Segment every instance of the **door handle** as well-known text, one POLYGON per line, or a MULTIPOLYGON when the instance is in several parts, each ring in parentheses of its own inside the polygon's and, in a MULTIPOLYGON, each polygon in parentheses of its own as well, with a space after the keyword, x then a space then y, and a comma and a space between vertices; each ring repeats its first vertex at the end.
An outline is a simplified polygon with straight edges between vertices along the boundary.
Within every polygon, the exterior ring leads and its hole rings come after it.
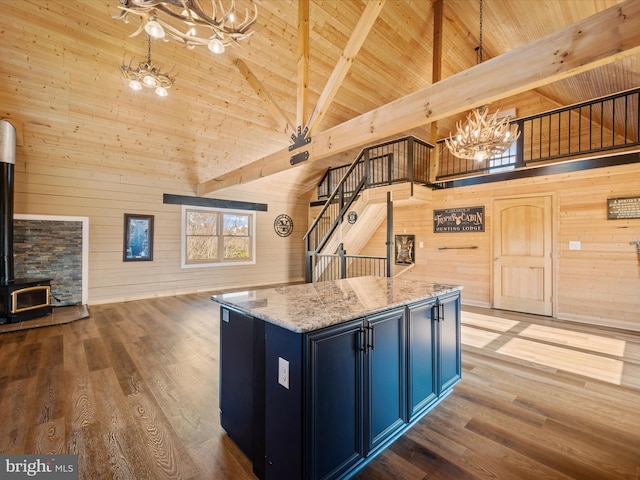
POLYGON ((499 261, 500 259, 500 257, 495 257, 494 261, 499 261))

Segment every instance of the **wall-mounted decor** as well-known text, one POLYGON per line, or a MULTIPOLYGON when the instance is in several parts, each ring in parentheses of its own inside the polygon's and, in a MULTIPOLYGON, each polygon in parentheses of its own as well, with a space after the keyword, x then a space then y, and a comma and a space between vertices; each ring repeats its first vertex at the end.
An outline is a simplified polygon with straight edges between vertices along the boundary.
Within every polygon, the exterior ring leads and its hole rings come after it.
POLYGON ((415 251, 414 247, 415 243, 415 235, 395 235, 395 265, 410 265, 415 263, 415 251))
POLYGON ((640 218, 640 197, 631 197, 627 198, 611 198, 607 199, 608 213, 608 219, 625 219, 640 218))
POLYGON ((153 261, 153 227, 154 215, 124 214, 124 234, 123 261, 153 261))
POLYGON ((357 220, 358 216, 356 212, 354 211, 350 211, 347 217, 349 225, 350 224, 355 224, 357 220))
POLYGON ((467 207, 444 209, 434 209, 433 218, 433 229, 434 233, 467 232, 485 232, 484 219, 485 219, 484 210, 484 206, 474 206, 472 207, 467 207))
POLYGON ((290 216, 285 214, 281 214, 276 217, 274 224, 274 229, 277 234, 281 237, 288 237, 292 233, 293 229, 293 221, 290 216))

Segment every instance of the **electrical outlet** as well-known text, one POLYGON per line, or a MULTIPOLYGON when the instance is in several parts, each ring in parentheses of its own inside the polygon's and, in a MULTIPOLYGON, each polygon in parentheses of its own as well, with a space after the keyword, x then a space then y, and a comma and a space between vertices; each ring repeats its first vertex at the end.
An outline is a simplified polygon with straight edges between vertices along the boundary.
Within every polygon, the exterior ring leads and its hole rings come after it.
POLYGON ((581 250, 581 242, 579 241, 569 241, 569 250, 581 250))
POLYGON ((278 363, 278 383, 287 389, 289 389, 289 362, 279 356, 278 363))

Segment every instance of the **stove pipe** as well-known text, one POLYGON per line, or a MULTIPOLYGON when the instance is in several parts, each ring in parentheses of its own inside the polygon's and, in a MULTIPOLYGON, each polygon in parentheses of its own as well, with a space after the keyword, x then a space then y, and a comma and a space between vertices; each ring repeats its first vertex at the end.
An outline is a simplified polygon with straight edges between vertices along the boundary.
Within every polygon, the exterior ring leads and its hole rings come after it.
POLYGON ((0 284, 8 284, 14 282, 13 237, 14 175, 15 159, 16 133, 12 124, 5 120, 0 119, 0 284))

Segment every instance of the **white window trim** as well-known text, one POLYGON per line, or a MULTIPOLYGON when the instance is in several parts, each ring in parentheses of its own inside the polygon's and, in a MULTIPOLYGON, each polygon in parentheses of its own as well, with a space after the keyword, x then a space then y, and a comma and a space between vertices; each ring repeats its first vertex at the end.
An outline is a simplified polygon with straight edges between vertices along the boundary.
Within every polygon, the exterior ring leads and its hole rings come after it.
POLYGON ((190 268, 230 267, 242 265, 251 265, 256 264, 257 251, 256 250, 256 211, 235 209, 225 209, 195 206, 182 205, 181 214, 181 268, 185 269, 190 268), (250 215, 251 220, 250 228, 251 250, 253 254, 251 260, 235 261, 223 261, 207 263, 186 264, 186 210, 194 210, 207 211, 221 213, 237 213, 250 215))

